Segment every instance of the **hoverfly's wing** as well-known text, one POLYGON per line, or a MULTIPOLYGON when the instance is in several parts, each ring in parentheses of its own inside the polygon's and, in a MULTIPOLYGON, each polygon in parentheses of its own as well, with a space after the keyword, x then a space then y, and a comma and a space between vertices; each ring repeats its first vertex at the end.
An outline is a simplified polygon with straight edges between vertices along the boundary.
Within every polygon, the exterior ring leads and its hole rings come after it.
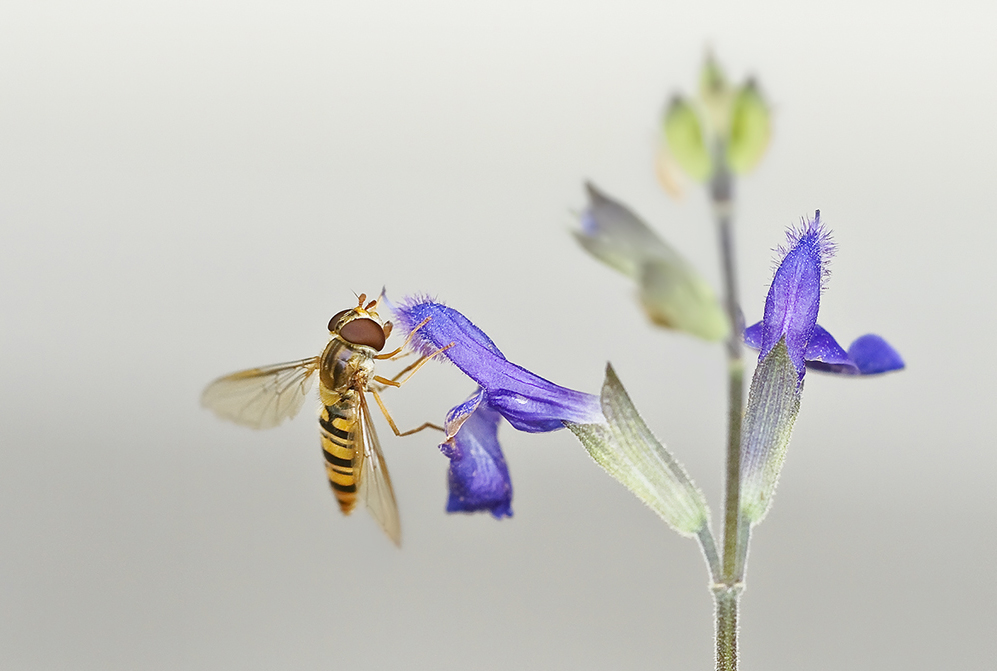
POLYGON ((400 546, 401 532, 399 517, 396 501, 382 451, 371 419, 369 409, 362 391, 358 389, 359 403, 357 422, 354 431, 355 446, 356 452, 353 466, 360 500, 365 504, 370 513, 395 544, 400 546))
POLYGON ((319 356, 306 359, 241 371, 217 379, 204 390, 201 400, 203 406, 210 409, 221 417, 243 425, 258 429, 272 428, 298 413, 312 385, 313 376, 319 365, 319 356))

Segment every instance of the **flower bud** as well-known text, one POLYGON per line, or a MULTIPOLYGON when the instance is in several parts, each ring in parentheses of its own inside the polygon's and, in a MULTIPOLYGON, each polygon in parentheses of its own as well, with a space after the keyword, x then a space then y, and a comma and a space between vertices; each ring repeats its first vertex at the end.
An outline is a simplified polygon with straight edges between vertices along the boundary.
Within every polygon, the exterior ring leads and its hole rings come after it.
POLYGON ((663 120, 663 129, 668 150, 675 161, 693 180, 705 181, 710 177, 712 170, 712 161, 705 141, 703 128, 699 116, 690 104, 680 96, 675 96, 670 103, 663 120))
POLYGON ((749 172, 759 161, 767 148, 770 138, 770 115, 768 106, 753 80, 749 79, 736 93, 732 104, 729 134, 727 145, 727 164, 735 173, 742 174, 749 172))
POLYGON ((729 331, 728 319, 709 284, 679 252, 670 246, 624 205, 608 197, 589 184, 587 188, 591 204, 581 215, 582 230, 574 233, 580 244, 596 258, 636 281, 642 306, 650 319, 657 325, 683 331, 709 341, 723 341, 729 331))

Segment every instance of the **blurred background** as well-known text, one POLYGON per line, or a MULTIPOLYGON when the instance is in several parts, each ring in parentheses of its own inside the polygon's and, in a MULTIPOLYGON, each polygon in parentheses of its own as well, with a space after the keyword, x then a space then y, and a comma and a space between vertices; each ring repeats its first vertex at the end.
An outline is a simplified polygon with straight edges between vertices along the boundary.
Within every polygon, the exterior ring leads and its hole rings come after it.
MULTIPOLYGON (((432 293, 468 315, 515 361, 563 385, 596 393, 610 360, 653 429, 704 488, 718 520, 723 462, 724 366, 722 348, 647 325, 628 281, 586 256, 571 238, 586 178, 635 209, 718 284, 714 233, 704 190, 692 187, 680 202, 663 193, 653 172, 660 114, 673 91, 694 92, 704 52, 711 47, 734 82, 755 74, 773 109, 773 141, 759 169, 738 183, 737 239, 744 310, 749 323, 760 318, 773 255, 786 227, 819 207, 839 245, 820 319, 844 344, 870 330, 889 338, 909 363, 905 372, 871 380, 810 375, 775 506, 753 538, 742 616, 742 660, 747 669, 992 669, 997 515, 993 345, 997 87, 993 2, 878 3, 230 2, 3 3, 0 11, 0 646, 3 669, 712 669, 712 602, 700 553, 597 467, 571 435, 500 432, 515 487, 512 520, 444 514, 446 462, 428 433, 398 440, 379 423, 402 514, 404 543, 397 551, 365 512, 343 519, 328 488, 312 410, 274 431, 256 432, 220 421, 199 406, 200 391, 213 378, 233 370, 316 355, 327 340, 326 321, 361 292, 432 293)), ((385 399, 401 427, 437 420, 474 387, 453 368, 434 364, 385 399)))

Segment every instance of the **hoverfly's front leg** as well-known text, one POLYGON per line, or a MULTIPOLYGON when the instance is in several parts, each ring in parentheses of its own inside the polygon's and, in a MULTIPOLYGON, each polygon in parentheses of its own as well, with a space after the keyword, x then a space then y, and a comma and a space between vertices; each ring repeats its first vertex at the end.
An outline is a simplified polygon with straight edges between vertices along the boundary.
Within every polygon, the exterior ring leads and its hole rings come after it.
POLYGON ((382 413, 385 417, 395 435, 400 437, 414 434, 428 428, 430 428, 445 432, 444 428, 430 422, 426 422, 417 428, 402 432, 398 428, 383 402, 377 390, 370 389, 382 413))
POLYGON ((375 376, 371 379, 385 386, 399 387, 406 382, 428 361, 450 348, 454 346, 455 342, 439 349, 430 355, 423 356, 413 363, 406 367, 392 378, 388 379, 381 376, 375 376))
MULTIPOLYGON (((377 354, 374 358, 378 360, 382 360, 394 358, 396 356, 406 347, 407 347, 418 330, 427 324, 431 319, 431 317, 426 317, 411 331, 402 345, 391 352, 383 354, 377 354)), ((387 332, 390 333, 390 327, 387 332)))
MULTIPOLYGON (((381 411, 384 415, 396 436, 404 436, 413 434, 427 428, 432 428, 444 432, 443 427, 429 422, 409 431, 401 432, 398 428, 380 397, 379 391, 388 386, 399 387, 406 382, 428 361, 456 344, 451 343, 428 356, 423 356, 390 379, 375 375, 371 380, 383 385, 380 390, 372 386, 370 389, 381 411)), ((420 327, 429 321, 428 318, 421 323, 420 327)))

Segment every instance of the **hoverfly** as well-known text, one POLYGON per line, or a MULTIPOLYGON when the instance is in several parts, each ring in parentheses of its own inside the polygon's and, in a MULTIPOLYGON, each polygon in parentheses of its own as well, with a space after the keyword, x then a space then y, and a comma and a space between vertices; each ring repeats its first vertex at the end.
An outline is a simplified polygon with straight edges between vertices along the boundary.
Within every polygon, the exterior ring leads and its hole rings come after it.
POLYGON ((392 329, 392 322, 383 322, 377 313, 377 299, 365 305, 366 295, 360 294, 357 307, 338 312, 329 321, 330 340, 320 356, 241 371, 220 378, 209 384, 202 394, 201 403, 222 418, 256 429, 272 428, 299 413, 317 372, 322 406, 319 420, 321 441, 329 483, 343 513, 349 516, 360 499, 393 542, 400 545, 400 526, 396 501, 382 451, 371 418, 365 393, 370 390, 396 436, 408 435, 426 428, 443 429, 429 422, 411 431, 400 432, 380 399, 377 386, 399 386, 433 355, 420 357, 391 380, 373 374, 375 360, 395 359, 408 344, 419 325, 400 348, 380 354, 392 329))

